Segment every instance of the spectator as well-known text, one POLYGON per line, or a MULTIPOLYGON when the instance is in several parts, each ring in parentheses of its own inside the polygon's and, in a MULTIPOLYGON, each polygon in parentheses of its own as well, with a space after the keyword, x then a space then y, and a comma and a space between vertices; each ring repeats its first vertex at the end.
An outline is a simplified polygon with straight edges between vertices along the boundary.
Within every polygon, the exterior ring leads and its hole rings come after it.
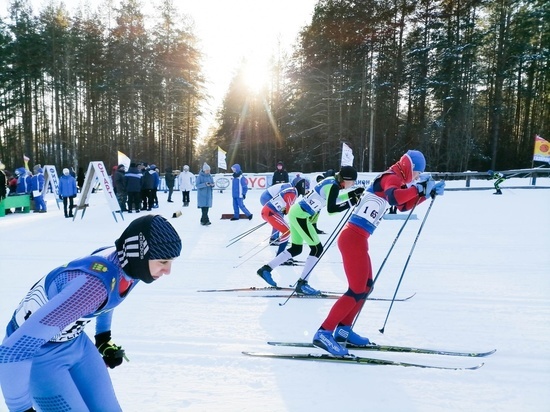
POLYGON ((82 167, 79 167, 78 170, 77 179, 77 186, 79 190, 80 191, 81 191, 85 180, 85 175, 84 171, 82 167))
POLYGON ((65 218, 73 217, 74 199, 77 193, 77 188, 76 179, 70 174, 70 170, 67 168, 63 168, 63 173, 59 180, 59 197, 63 200, 64 212, 65 218))
POLYGON ((143 173, 141 182, 142 186, 141 188, 142 200, 142 210, 146 210, 151 211, 154 204, 155 171, 149 167, 143 168, 143 173))
POLYGON ((272 185, 278 184, 281 183, 289 183, 289 176, 288 172, 284 169, 284 165, 282 161, 279 161, 277 164, 276 169, 273 175, 272 180, 272 185))
POLYGON ((46 213, 47 211, 46 205, 43 196, 44 187, 45 183, 45 178, 43 172, 43 170, 39 164, 33 168, 34 174, 31 178, 31 186, 32 194, 34 202, 34 208, 33 212, 38 213, 46 213))
POLYGON ((127 194, 125 180, 125 167, 123 164, 119 164, 114 174, 113 179, 114 192, 115 192, 119 206, 122 212, 127 211, 127 194))
POLYGON ((17 181, 16 192, 18 195, 25 194, 31 194, 31 176, 28 170, 23 167, 19 167, 15 172, 17 177, 17 181))
POLYGON ((208 209, 212 207, 214 181, 210 173, 211 169, 209 165, 205 162, 196 180, 197 194, 197 207, 200 208, 202 213, 200 223, 206 226, 211 224, 208 215, 208 209))
POLYGON ((168 197, 167 202, 172 203, 172 197, 175 181, 175 177, 173 173, 173 171, 171 167, 169 167, 165 169, 165 183, 168 190, 168 197))
POLYGON ((190 199, 189 196, 190 191, 192 190, 195 184, 195 177, 190 171, 188 165, 184 165, 183 170, 178 177, 179 187, 182 192, 182 196, 183 206, 185 207, 189 206, 190 199))
POLYGON ((1 201, 7 196, 8 184, 8 179, 6 174, 4 170, 5 170, 5 166, 0 160, 0 201, 1 201))
POLYGON ((152 195, 153 200, 152 204, 152 208, 158 208, 159 206, 158 197, 157 195, 158 189, 160 185, 160 176, 159 171, 156 165, 152 164, 150 167, 150 172, 152 175, 154 179, 154 185, 152 191, 152 195))
POLYGON ((246 198, 246 194, 248 190, 248 186, 246 178, 243 175, 241 168, 239 164, 235 164, 230 168, 233 172, 232 189, 233 204, 234 216, 229 220, 234 221, 239 220, 240 216, 239 210, 243 211, 243 212, 250 221, 254 215, 248 210, 244 204, 244 199, 246 198))
POLYGON ((125 175, 125 184, 128 197, 128 213, 132 213, 132 208, 139 214, 141 207, 141 183, 142 175, 138 169, 136 163, 131 163, 129 168, 125 175))

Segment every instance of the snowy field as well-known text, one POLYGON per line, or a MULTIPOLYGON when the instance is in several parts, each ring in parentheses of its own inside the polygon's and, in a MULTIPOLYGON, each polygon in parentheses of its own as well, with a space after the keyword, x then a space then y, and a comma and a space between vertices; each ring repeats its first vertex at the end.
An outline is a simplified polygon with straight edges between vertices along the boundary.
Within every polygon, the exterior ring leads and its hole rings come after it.
MULTIPOLYGON (((394 303, 384 334, 380 333, 390 302, 368 301, 354 329, 379 344, 407 345, 451 350, 480 351, 498 349, 492 356, 482 359, 412 354, 365 353, 361 355, 410 362, 452 366, 470 366, 484 361, 484 366, 474 372, 252 358, 242 355, 240 351, 306 352, 310 350, 267 346, 266 340, 309 341, 335 301, 322 299, 292 299, 281 308, 282 299, 259 297, 260 292, 201 293, 201 289, 266 286, 254 272, 273 257, 276 248, 265 245, 271 229, 266 225, 232 246, 226 247, 229 239, 261 223, 259 197, 261 190, 250 191, 245 203, 254 214, 253 220, 230 221, 218 219, 222 213, 232 213, 230 192, 215 193, 210 227, 200 226, 195 191, 189 208, 180 208, 181 193, 174 193, 175 204, 166 203, 166 193, 159 193, 160 208, 153 211, 168 217, 183 239, 183 254, 173 265, 173 273, 150 285, 140 285, 114 313, 113 340, 124 347, 131 362, 110 371, 123 411, 515 411, 550 411, 550 179, 538 178, 537 185, 548 189, 506 189, 530 184, 529 179, 510 179, 502 184, 503 196, 494 196, 490 181, 478 181, 475 186, 486 185, 488 190, 450 191, 435 200, 404 276, 398 296, 416 294, 410 301, 394 303), (184 215, 173 220, 172 212, 181 209, 184 215)), ((3 329, 15 307, 34 282, 58 265, 112 243, 136 214, 125 214, 125 221, 116 223, 106 205, 103 193, 94 193, 84 218, 66 219, 48 194, 48 214, 12 214, 0 219, 0 271, 3 282, 0 306, 0 324, 3 329)), ((428 201, 414 210, 418 218, 408 223, 378 279, 372 297, 392 297, 428 205, 428 201)), ((334 243, 310 277, 311 286, 325 290, 344 291, 346 286, 339 251, 334 243)), ((370 242, 375 274, 404 221, 384 219, 370 242)), ((284 286, 295 283, 302 267, 282 267, 274 269, 274 279, 284 286)), ((328 216, 324 211, 317 225, 329 234, 344 215, 328 216)), ((448 182, 449 187, 464 187, 464 182, 448 182)), ((0 411, 7 410, 0 394, 0 411)), ((93 336, 93 323, 86 330, 93 336)))

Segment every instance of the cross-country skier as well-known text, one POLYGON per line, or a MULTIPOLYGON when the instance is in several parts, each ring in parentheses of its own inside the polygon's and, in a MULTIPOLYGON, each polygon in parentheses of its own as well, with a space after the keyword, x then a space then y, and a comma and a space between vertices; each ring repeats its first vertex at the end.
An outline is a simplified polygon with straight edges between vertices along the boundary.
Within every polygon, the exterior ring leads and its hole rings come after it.
POLYGON ((277 286, 270 273, 273 269, 302 252, 303 243, 307 243, 310 248, 310 253, 306 260, 301 277, 297 283, 296 293, 306 295, 319 295, 321 292, 309 286, 307 279, 309 274, 321 255, 323 248, 313 224, 315 217, 325 206, 330 214, 344 211, 357 204, 360 195, 365 189, 360 187, 346 193, 340 193, 340 190, 345 190, 350 188, 354 185, 357 178, 357 172, 352 166, 343 166, 336 176, 327 178, 318 183, 305 197, 290 208, 289 216, 291 243, 290 248, 278 255, 267 264, 258 269, 257 274, 273 287, 277 286))
POLYGON ((495 179, 494 186, 496 191, 492 194, 498 195, 502 195, 502 192, 500 188, 500 184, 506 180, 506 178, 503 173, 490 170, 487 172, 489 176, 489 179, 495 179))
POLYGON ((290 234, 290 229, 284 217, 289 211, 291 207, 295 202, 298 195, 305 195, 305 178, 295 182, 295 186, 289 183, 281 183, 271 186, 264 191, 260 197, 260 201, 263 206, 261 213, 262 218, 273 227, 272 238, 277 235, 278 247, 277 256, 285 250, 290 234))
POLYGON ((179 235, 166 219, 157 215, 147 215, 134 220, 115 242, 115 246, 97 250, 89 256, 77 259, 53 270, 34 285, 16 309, 6 329, 6 335, 0 347, 0 383, 9 411, 59 411, 121 411, 107 368, 113 368, 120 365, 125 357, 125 351, 111 341, 111 321, 114 308, 120 304, 140 281, 150 283, 170 273, 173 259, 180 255, 182 245, 179 235), (95 345, 84 331, 84 326, 95 317, 96 321, 95 345))
POLYGON ((365 346, 371 344, 369 339, 354 332, 351 327, 365 300, 372 291, 373 284, 371 260, 369 254, 368 239, 378 225, 383 215, 390 206, 396 206, 401 211, 405 211, 424 201, 433 193, 443 195, 445 185, 443 181, 436 183, 428 173, 424 174, 426 162, 422 152, 410 149, 404 156, 387 171, 376 177, 367 189, 338 237, 338 247, 342 256, 344 268, 348 283, 348 289, 335 303, 313 338, 313 344, 337 356, 344 356, 348 354, 348 350, 338 342, 346 342, 358 346, 365 346))

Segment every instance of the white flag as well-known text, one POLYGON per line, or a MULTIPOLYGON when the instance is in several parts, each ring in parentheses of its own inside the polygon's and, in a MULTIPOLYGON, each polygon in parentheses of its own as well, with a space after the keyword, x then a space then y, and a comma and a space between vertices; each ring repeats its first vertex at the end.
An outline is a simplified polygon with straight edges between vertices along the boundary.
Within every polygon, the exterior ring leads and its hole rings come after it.
POLYGON ((226 157, 226 152, 223 150, 218 146, 218 168, 222 169, 227 170, 226 157))
POLYGON ((341 166, 353 166, 353 160, 354 158, 352 150, 346 143, 343 143, 342 150, 341 166))
POLYGON ((130 158, 123 153, 119 151, 118 152, 118 164, 119 166, 121 164, 125 166, 126 171, 128 171, 131 162, 130 158))

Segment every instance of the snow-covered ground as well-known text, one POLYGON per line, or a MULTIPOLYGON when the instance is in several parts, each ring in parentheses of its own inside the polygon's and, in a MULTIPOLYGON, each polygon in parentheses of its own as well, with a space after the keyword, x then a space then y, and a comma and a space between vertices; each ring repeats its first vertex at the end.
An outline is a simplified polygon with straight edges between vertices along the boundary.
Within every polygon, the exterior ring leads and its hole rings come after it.
MULTIPOLYGON (((550 411, 550 235, 550 189, 506 189, 531 183, 526 179, 511 179, 502 184, 504 195, 494 196, 487 181, 488 190, 450 191, 435 200, 405 274, 397 296, 416 294, 410 301, 394 303, 384 334, 380 333, 390 302, 368 301, 354 329, 381 344, 409 345, 452 350, 484 351, 496 348, 496 354, 484 359, 409 354, 367 353, 362 355, 420 363, 455 366, 486 364, 474 372, 249 358, 240 351, 299 352, 296 348, 268 347, 267 340, 309 341, 335 300, 292 299, 283 307, 280 299, 256 297, 260 292, 203 293, 200 289, 265 286, 254 271, 273 257, 276 248, 265 246, 271 229, 266 225, 232 246, 226 247, 229 239, 261 223, 259 197, 261 190, 250 191, 245 202, 254 214, 254 219, 234 222, 219 219, 222 213, 232 213, 230 192, 215 193, 211 227, 200 226, 195 192, 189 208, 181 208, 179 191, 173 196, 177 203, 166 203, 166 194, 159 192, 160 208, 153 211, 168 217, 183 238, 183 255, 173 264, 173 273, 150 285, 141 284, 115 312, 112 339, 125 348, 130 361, 110 372, 124 411, 550 411), (183 215, 176 219, 171 217, 174 211, 182 209, 183 215)), ((62 263, 113 242, 136 214, 125 214, 125 221, 115 222, 101 193, 94 193, 84 218, 64 219, 52 195, 48 195, 48 214, 12 214, 0 219, 0 273, 2 277, 2 298, 0 302, 0 325, 6 325, 17 303, 36 280, 62 263)), ((407 224, 378 280, 372 297, 392 297, 428 205, 424 203, 415 210, 417 218, 407 224)), ((309 279, 313 287, 344 292, 346 285, 338 248, 332 245, 309 279)), ((370 245, 375 273, 404 221, 385 219, 371 239, 370 245)), ((278 267, 273 274, 280 285, 293 284, 300 274, 301 267, 278 267)), ((322 214, 318 226, 328 233, 339 223, 342 216, 322 214)), ((536 185, 550 187, 550 179, 539 178, 536 185)), ((449 182, 448 187, 464 187, 464 182, 449 182)), ((86 331, 93 336, 93 323, 86 331)), ((7 410, 1 398, 0 411, 7 410)))

